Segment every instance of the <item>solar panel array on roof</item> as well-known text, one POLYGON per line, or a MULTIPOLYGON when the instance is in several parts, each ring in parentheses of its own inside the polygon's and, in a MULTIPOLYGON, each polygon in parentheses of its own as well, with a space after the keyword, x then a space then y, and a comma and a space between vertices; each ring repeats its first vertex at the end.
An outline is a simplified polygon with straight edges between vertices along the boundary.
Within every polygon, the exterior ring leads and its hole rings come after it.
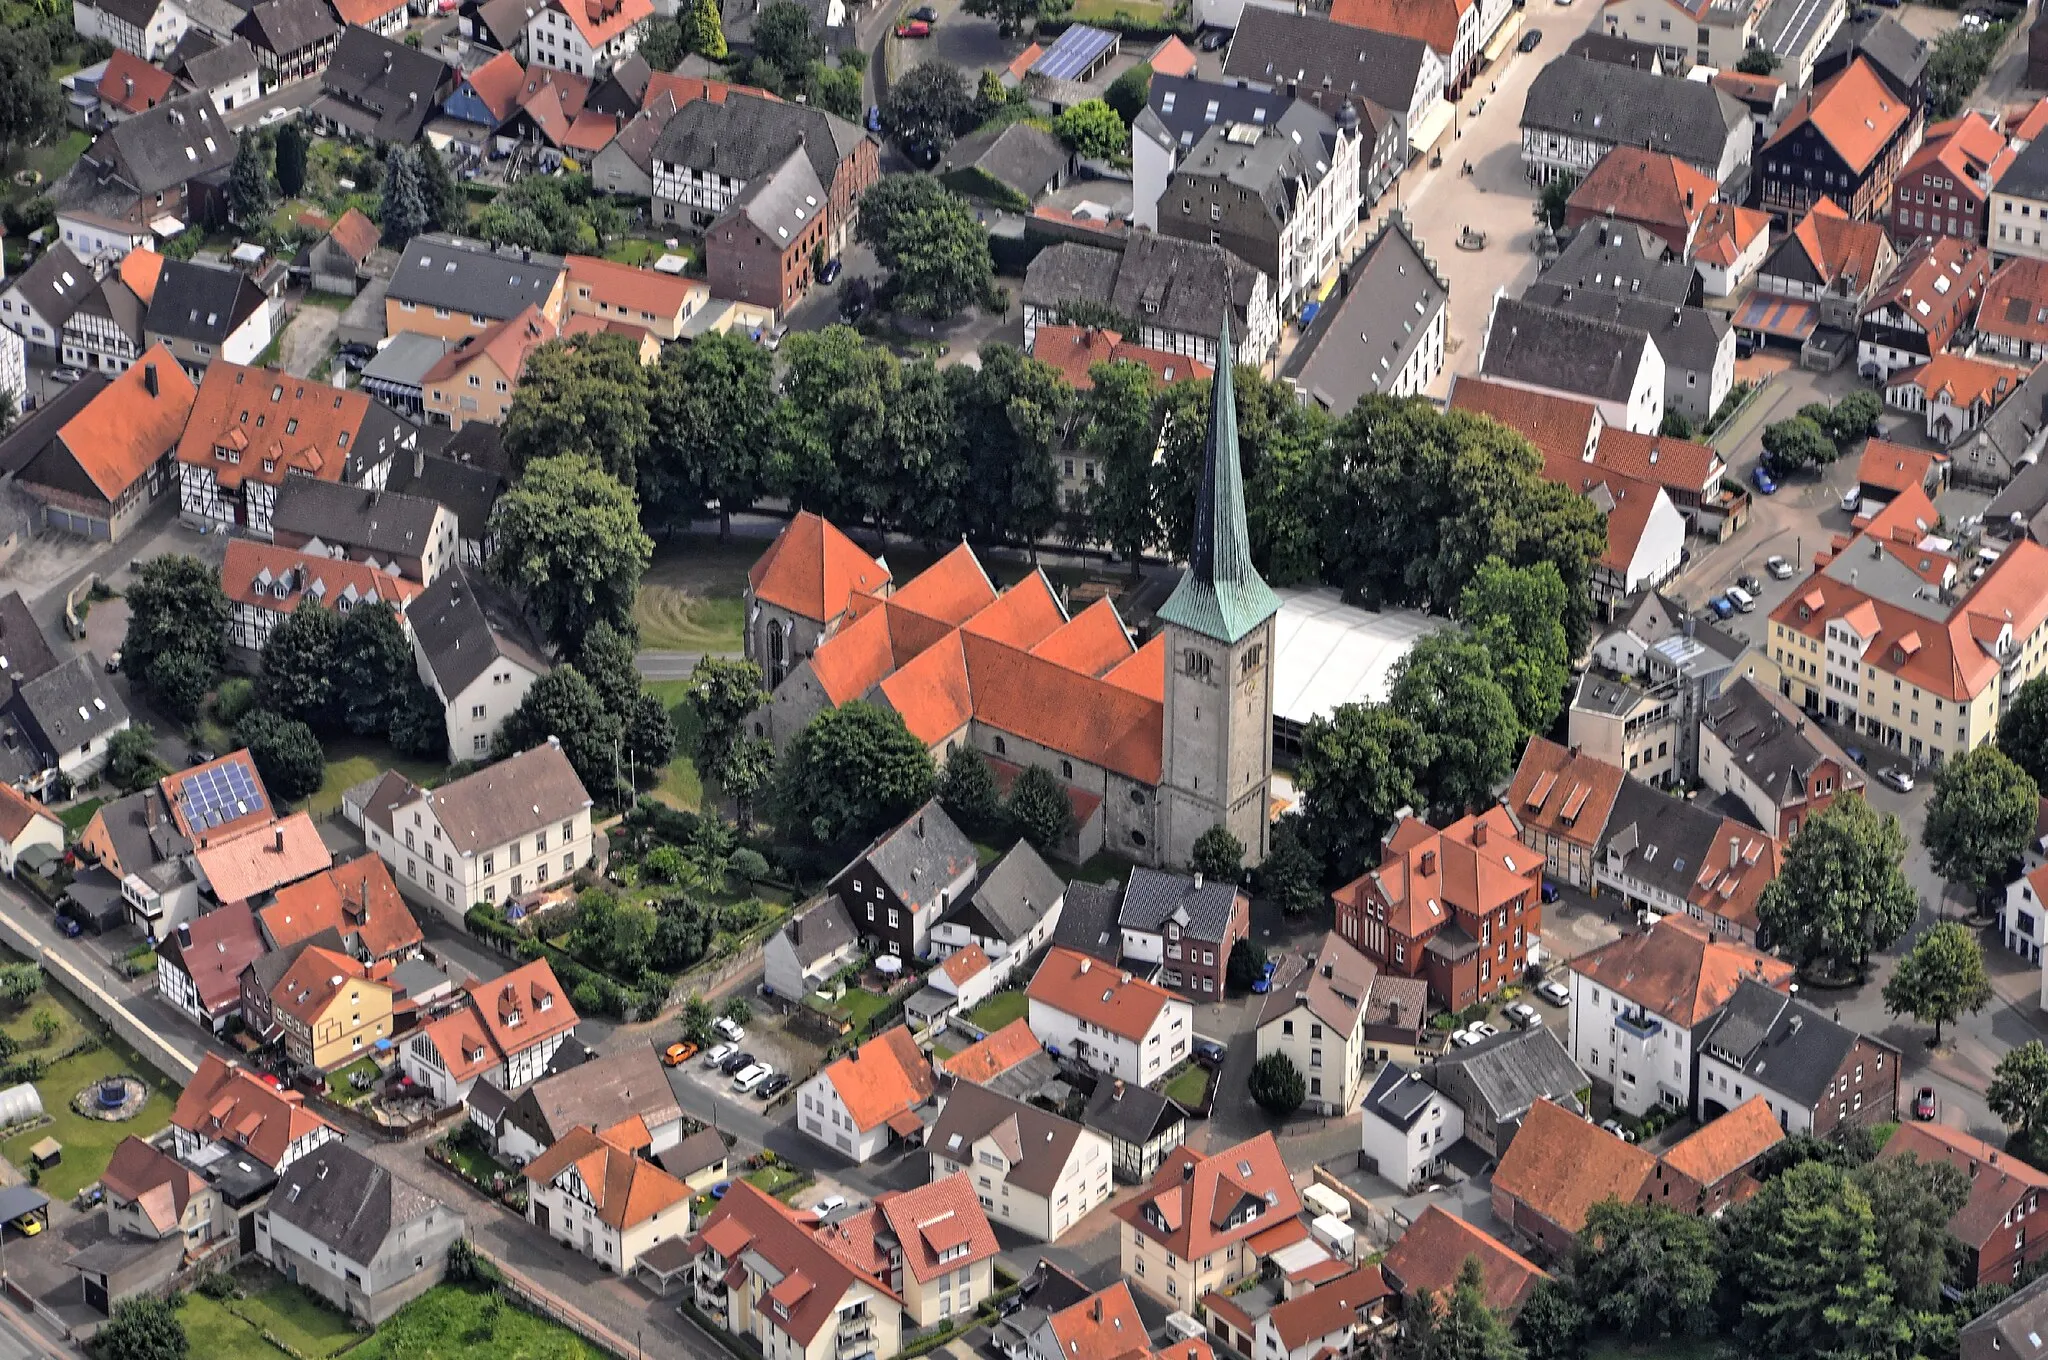
POLYGON ((185 778, 181 786, 182 796, 190 821, 195 828, 220 826, 261 809, 264 801, 247 766, 239 763, 229 763, 197 771, 185 778))
POLYGON ((1052 79, 1071 80, 1079 78, 1116 40, 1115 34, 1077 23, 1062 33, 1031 67, 1031 73, 1052 79))

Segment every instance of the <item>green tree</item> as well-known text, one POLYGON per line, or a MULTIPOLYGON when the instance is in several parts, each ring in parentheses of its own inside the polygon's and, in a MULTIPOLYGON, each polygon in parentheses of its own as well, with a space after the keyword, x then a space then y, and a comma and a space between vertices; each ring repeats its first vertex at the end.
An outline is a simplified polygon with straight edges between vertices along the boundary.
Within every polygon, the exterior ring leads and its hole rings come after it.
POLYGON ((394 715, 419 682, 416 661, 405 628, 390 604, 381 602, 358 605, 343 616, 335 635, 333 673, 335 718, 338 724, 357 736, 386 735, 394 715))
POLYGON ((1241 938, 1236 943, 1226 961, 1225 984, 1229 992, 1241 995, 1247 993, 1262 974, 1267 961, 1266 951, 1248 938, 1241 938))
POLYGON ((880 263, 892 273, 898 311, 935 321, 952 317, 971 305, 987 304, 997 295, 987 233, 966 202, 926 175, 886 175, 861 198, 856 238, 873 248, 880 263))
POLYGON ((63 96, 53 75, 56 60, 43 30, 30 27, 11 27, 0 31, 0 158, 16 145, 34 141, 61 128, 64 110, 63 96))
POLYGON ((653 426, 649 452, 639 472, 640 496, 659 518, 683 522, 715 504, 719 513, 721 542, 729 539, 731 515, 748 510, 763 493, 775 423, 774 356, 739 333, 705 334, 687 346, 668 346, 653 379, 653 426))
POLYGON ((1839 454, 1836 446, 1819 424, 1805 416, 1797 416, 1766 427, 1762 439, 1765 460, 1773 473, 1786 475, 1809 466, 1822 466, 1833 462, 1839 454))
POLYGON ((821 60, 812 63, 805 74, 805 93, 811 105, 850 120, 860 118, 864 103, 863 68, 821 60))
POLYGON ((1326 717, 1313 717, 1305 730, 1294 782, 1305 798, 1305 840, 1320 851, 1332 880, 1347 882, 1379 863, 1381 842, 1399 809, 1418 804, 1418 774, 1431 762, 1431 743, 1420 727, 1386 704, 1345 704, 1326 717))
POLYGON ((1513 1335, 1530 1360, 1583 1360, 1590 1322, 1587 1310, 1580 1304, 1570 1284, 1551 1276, 1538 1281, 1525 1297, 1513 1325, 1513 1335))
POLYGON ((1735 1335, 1751 1355, 1830 1357, 1900 1357, 1911 1330, 1893 1295, 1869 1198, 1839 1167, 1808 1161, 1769 1181, 1755 1198, 1729 1212, 1723 1270, 1736 1311, 1735 1335))
POLYGON ((623 717, 641 695, 641 678, 636 665, 636 639, 607 622, 600 622, 589 629, 582 638, 574 658, 577 668, 593 686, 608 711, 623 717))
POLYGON ((1259 1059, 1250 1073, 1248 1089, 1255 1102, 1270 1113, 1283 1118, 1299 1109, 1307 1095, 1306 1080, 1285 1052, 1274 1051, 1259 1059))
POLYGON ((1090 99, 1068 107, 1054 121, 1055 133, 1081 156, 1093 159, 1109 160, 1124 154, 1129 148, 1129 128, 1118 112, 1102 99, 1090 99))
POLYGON ((696 0, 691 6, 683 26, 682 41, 687 50, 703 56, 712 61, 723 61, 728 55, 728 45, 723 31, 721 14, 716 0, 696 0))
POLYGON ((1718 1241, 1711 1221, 1661 1205, 1626 1204, 1611 1198, 1589 1209, 1573 1258, 1578 1291, 1596 1323, 1634 1341, 1712 1335, 1716 1327, 1715 1298, 1719 1282, 1718 1241))
POLYGON ((752 1008, 748 1000, 743 996, 735 994, 728 997, 721 1009, 721 1016, 737 1025, 743 1026, 752 1020, 752 1008))
POLYGON ((494 739, 493 756, 499 759, 536 747, 553 736, 560 741, 563 752, 591 797, 602 803, 612 803, 621 793, 620 784, 624 771, 623 747, 624 727, 619 717, 607 710, 594 687, 571 663, 555 667, 531 686, 519 705, 506 717, 494 739))
POLYGON ((1007 37, 1025 32, 1038 22, 1055 20, 1067 13, 1073 0, 965 0, 962 7, 965 12, 978 17, 997 19, 1000 35, 1007 37))
POLYGON ((503 424, 503 444, 516 469, 536 458, 569 455, 586 456, 619 481, 631 485, 652 434, 649 371, 641 365, 636 347, 620 335, 594 334, 569 342, 549 342, 530 354, 503 424))
POLYGON ((1969 1177, 1959 1168, 1940 1161, 1923 1161, 1910 1152, 1903 1156, 1870 1161, 1852 1170, 1851 1179, 1870 1200, 1873 1224, 1879 1240, 1879 1258, 1887 1263, 1897 1303, 1913 1313, 1925 1313, 1941 1308, 1954 1244, 1945 1226, 1969 1198, 1969 1177))
POLYGON ((1661 426, 1661 434, 1666 437, 1675 439, 1692 440, 1695 434, 1693 423, 1685 414, 1673 409, 1666 409, 1661 426))
POLYGON ((682 1031, 684 1038, 701 1046, 709 1045, 712 1038, 713 1009, 700 994, 693 993, 686 1002, 681 1017, 682 1031))
POLYGON ((776 771, 776 756, 772 744, 764 739, 750 738, 740 743, 729 757, 719 783, 736 804, 738 824, 743 828, 752 826, 752 810, 761 794, 771 786, 776 771))
POLYGON ((813 30, 809 10, 794 0, 773 0, 761 8, 755 21, 753 39, 757 59, 776 68, 788 82, 795 80, 813 63, 825 55, 823 38, 813 30))
POLYGON ((121 651, 122 670, 145 687, 170 717, 195 717, 201 697, 220 678, 224 665, 230 606, 219 585, 217 571, 187 554, 164 554, 144 564, 135 583, 127 591, 130 616, 121 651))
POLYGON ((580 960, 618 980, 635 980, 646 966, 656 927, 655 911, 643 905, 622 901, 608 890, 596 889, 584 892, 578 899, 578 918, 570 939, 570 951, 580 960))
POLYGON ((1454 1286, 1447 1293, 1420 1289, 1405 1312, 1403 1335, 1393 1351, 1398 1360, 1524 1360, 1523 1350, 1515 1343, 1506 1323, 1485 1303, 1485 1281, 1476 1255, 1464 1261, 1454 1286))
POLYGON ((772 796, 772 814, 788 836, 817 845, 832 847, 865 840, 901 820, 930 797, 936 779, 928 749, 906 729, 899 714, 858 700, 817 714, 791 742, 782 759, 772 796))
POLYGON ((245 715, 237 731, 272 797, 283 802, 295 802, 320 789, 325 769, 325 754, 319 741, 307 723, 259 708, 245 715))
POLYGON ((1999 720, 1996 739, 1998 748, 2039 785, 2048 780, 2048 675, 2038 675, 2025 683, 2007 704, 1999 720))
POLYGON ((170 772, 156 754, 156 733, 148 724, 137 722, 113 735, 108 742, 107 777, 122 792, 131 793, 154 784, 170 772))
POLYGON ((1127 129, 1146 105, 1154 69, 1146 62, 1140 62, 1125 71, 1112 81, 1104 97, 1104 102, 1117 113, 1127 129))
POLYGON ((410 687, 402 704, 392 713, 388 736, 395 751, 402 757, 425 760, 447 760, 449 756, 445 709, 441 702, 425 684, 417 682, 410 687))
POLYGON ((1458 815, 1493 802, 1493 790, 1511 775, 1523 731, 1513 700, 1494 677, 1488 648, 1478 640, 1445 631, 1424 637, 1396 667, 1389 701, 1392 708, 1429 736, 1430 761, 1419 782, 1430 805, 1444 812, 1458 815))
POLYGON ((547 251, 554 248, 555 234, 545 221, 532 210, 501 200, 485 205, 469 225, 471 234, 495 246, 547 251))
POLYGON ((586 630, 599 621, 629 628, 638 583, 651 560, 652 542, 640 527, 638 502, 632 491, 585 458, 549 457, 531 461, 517 484, 500 499, 491 516, 492 574, 505 585, 524 594, 550 641, 572 650, 586 630))
POLYGON ((970 744, 963 743, 952 750, 946 758, 938 778, 937 796, 948 814, 964 829, 973 834, 984 834, 995 830, 1001 823, 1003 815, 999 792, 993 773, 981 752, 970 744))
POLYGON ((1779 68, 1780 60, 1776 54, 1765 48, 1759 47, 1749 49, 1738 62, 1737 70, 1745 74, 1764 76, 1772 75, 1779 68))
POLYGON ((168 1301, 151 1296, 137 1296, 116 1304, 109 1321, 99 1329, 92 1342, 92 1348, 99 1360, 187 1360, 189 1349, 187 1336, 177 1313, 168 1301))
POLYGON ((1258 868, 1257 879, 1261 894, 1278 905, 1287 916, 1294 917, 1304 915, 1320 906, 1324 896, 1321 887, 1321 865, 1303 842, 1299 817, 1286 817, 1273 827, 1268 855, 1258 868))
POLYGON ((1056 852, 1072 829, 1073 822, 1072 807, 1065 789, 1054 776, 1039 766, 1031 765, 1023 768, 1014 780, 1004 806, 1005 816, 1012 827, 1042 852, 1056 852))
POLYGON ((798 504, 840 521, 892 528, 903 516, 919 437, 898 417, 904 370, 892 353, 843 324, 786 337, 779 356, 783 364, 782 399, 776 410, 775 456, 769 481, 798 504))
POLYGON ((1141 570, 1143 553, 1160 545, 1160 527, 1154 480, 1154 456, 1159 441, 1154 419, 1156 382, 1152 371, 1144 365, 1123 361, 1096 365, 1091 371, 1092 388, 1081 398, 1084 421, 1081 448, 1096 463, 1098 478, 1087 487, 1086 508, 1089 536, 1106 543, 1129 564, 1134 579, 1141 570))
POLYGON ((1190 866, 1193 872, 1219 882, 1242 883, 1246 873, 1244 863, 1245 847, 1223 824, 1217 823, 1201 834, 1192 846, 1190 866))
POLYGON ((1767 885, 1758 903, 1759 919, 1804 969, 1820 965, 1832 976, 1852 968, 1860 972, 1871 950, 1886 949, 1912 925, 1918 910, 1917 897, 1901 870, 1906 850, 1905 837, 1896 819, 1871 807, 1863 798, 1841 798, 1806 821, 1787 848, 1780 876, 1767 885))
POLYGON ((1571 655, 1564 622, 1570 607, 1567 591, 1552 562, 1541 562, 1522 568, 1511 567, 1499 558, 1488 557, 1461 596, 1458 616, 1490 656, 1494 676, 1510 696, 1527 732, 1548 732, 1563 706, 1565 690, 1571 679, 1571 655))
POLYGON ((278 128, 273 148, 275 176, 279 192, 286 198, 298 197, 305 185, 308 146, 306 135, 295 120, 288 120, 278 128))
POLYGON ((1875 392, 1859 389, 1847 394, 1834 404, 1825 430, 1838 445, 1848 445, 1875 434, 1884 409, 1882 399, 1875 392))
POLYGON ((272 629, 263 647, 260 673, 259 702, 275 711, 325 728, 333 721, 335 646, 342 618, 335 611, 309 599, 302 599, 298 606, 272 629))
POLYGON ((425 142, 415 146, 415 166, 430 228, 439 231, 460 231, 468 221, 468 198, 449 169, 444 157, 425 142))
POLYGON ((39 966, 31 962, 0 964, 0 997, 10 1009, 20 1009, 41 990, 44 981, 39 966))
POLYGON ((2031 1140, 2048 1126, 2048 1048, 2038 1039, 2031 1039, 2000 1056, 1985 1095, 1991 1112, 2008 1128, 2020 1130, 2031 1140))
POLYGON ((2032 838, 2041 796, 2035 780, 1995 746, 1981 745, 1948 759, 1937 771, 1921 839, 1931 854, 1933 868, 1945 879, 1966 885, 1975 896, 2003 880, 2008 865, 2018 861, 2032 838))
POLYGON ((646 787, 658 781, 660 774, 673 760, 678 742, 678 733, 667 706, 655 695, 642 693, 635 696, 625 708, 615 711, 623 724, 624 753, 627 764, 627 775, 637 787, 646 787))
POLYGON ((1943 1025, 1980 1010, 1993 996, 1980 947, 1974 934, 1960 922, 1943 922, 1929 929, 1898 961, 1893 974, 1882 990, 1887 1011, 1893 1015, 1908 1014, 1934 1026, 1934 1045, 1939 1046, 1943 1025))
POLYGON ((763 687, 760 668, 751 661, 706 656, 699 659, 690 676, 688 692, 699 724, 692 755, 699 772, 723 782, 728 762, 747 734, 747 720, 771 698, 763 687))
POLYGON ((264 226, 276 202, 269 166, 261 134, 251 127, 238 134, 236 154, 231 168, 228 192, 230 215, 235 222, 251 230, 264 226))
POLYGON ((883 127, 907 147, 943 151, 972 115, 975 102, 962 72, 950 63, 930 59, 916 66, 891 86, 882 108, 883 127))
POLYGON ((1578 177, 1566 175, 1552 180, 1540 189, 1538 212, 1538 219, 1553 229, 1563 228, 1570 197, 1578 185, 1578 177))
POLYGON ((426 230, 430 220, 430 211, 416 151, 406 144, 393 144, 386 154, 381 209, 382 240, 388 246, 402 250, 413 237, 426 230))
POLYGON ((1058 524, 1060 505, 1055 457, 1076 398, 1059 371, 1005 343, 982 346, 979 366, 957 365, 944 371, 955 414, 955 433, 964 462, 961 495, 963 529, 978 539, 1035 545, 1058 524))

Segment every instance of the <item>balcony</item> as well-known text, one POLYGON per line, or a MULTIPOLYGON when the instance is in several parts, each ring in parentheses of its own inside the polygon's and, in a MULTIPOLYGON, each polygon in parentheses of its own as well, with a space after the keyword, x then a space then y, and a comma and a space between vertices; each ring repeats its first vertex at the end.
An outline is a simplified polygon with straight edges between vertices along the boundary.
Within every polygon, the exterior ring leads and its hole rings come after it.
POLYGON ((1663 1031, 1661 1021, 1645 1013, 1635 1014, 1623 1012, 1615 1015, 1614 1022, 1616 1028, 1640 1041, 1647 1042, 1663 1031))

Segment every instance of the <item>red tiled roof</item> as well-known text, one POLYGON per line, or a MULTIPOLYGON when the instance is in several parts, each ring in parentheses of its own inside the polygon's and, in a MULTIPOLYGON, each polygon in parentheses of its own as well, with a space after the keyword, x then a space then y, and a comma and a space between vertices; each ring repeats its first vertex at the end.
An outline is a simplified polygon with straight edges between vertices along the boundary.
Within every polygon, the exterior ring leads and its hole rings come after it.
POLYGON ((61 821, 39 801, 22 794, 10 785, 0 784, 0 838, 11 844, 33 823, 39 820, 61 828, 61 821))
POLYGON ((565 14, 571 21, 586 44, 594 50, 653 16, 655 12, 652 0, 551 0, 551 7, 565 14))
POLYGON ((1358 1322, 1361 1310, 1392 1292, 1379 1265, 1366 1265, 1276 1305, 1266 1315, 1289 1354, 1318 1339, 1341 1333, 1348 1354, 1351 1328, 1358 1322))
POLYGON ((303 602, 310 600, 331 610, 375 600, 391 604, 401 613, 426 587, 357 561, 293 550, 249 539, 234 539, 228 544, 220 570, 220 587, 230 601, 286 615, 303 602))
POLYGON ((757 599, 814 621, 829 622, 846 611, 850 594, 882 591, 890 581, 890 573, 829 522, 808 511, 800 511, 778 535, 766 553, 750 568, 750 582, 757 599))
POLYGON ((558 328, 535 304, 528 304, 523 311, 463 340, 443 354, 422 378, 423 385, 432 387, 453 382, 481 358, 488 358, 496 371, 516 387, 522 376, 525 363, 534 350, 556 338, 558 328))
POLYGON ((1174 995, 1159 986, 1073 950, 1057 946, 1049 950, 1026 989, 1027 997, 1123 1038, 1142 1043, 1168 1005, 1177 1003, 1174 995))
POLYGON ((1539 735, 1531 738, 1511 781, 1506 802, 1525 827, 1589 844, 1597 841, 1625 777, 1624 770, 1581 751, 1555 743, 1539 735))
POLYGON ((1509 385, 1467 373, 1456 378, 1450 398, 1450 409, 1486 416, 1523 435, 1545 459, 1585 461, 1588 448, 1595 444, 1603 424, 1595 404, 1509 385))
POLYGON ((501 123, 511 117, 518 107, 521 93, 525 83, 525 70, 511 51, 503 51, 470 73, 466 82, 473 93, 501 123))
POLYGON ((299 812, 267 825, 257 825, 224 838, 215 838, 194 852, 194 858, 213 894, 222 902, 242 902, 327 868, 333 860, 309 814, 299 812))
POLYGON ((950 1057, 937 1060, 936 1066, 960 1079, 977 1084, 984 1084, 1043 1051, 1027 1020, 1021 1017, 950 1057))
POLYGON ((1197 61, 1195 54, 1176 36, 1169 36, 1151 51, 1146 60, 1155 73, 1171 76, 1188 76, 1195 72, 1197 61))
POLYGON ((743 1180, 736 1180, 689 1245, 695 1254, 710 1250, 727 1263, 737 1263, 746 1252, 756 1254, 784 1278, 800 1277, 812 1287, 756 1315, 806 1348, 824 1325, 833 1319, 848 1290, 858 1282, 899 1303, 901 1297, 883 1278, 854 1262, 859 1252, 839 1235, 840 1224, 821 1230, 812 1215, 793 1210, 743 1180))
POLYGON ((453 1080, 463 1081, 574 1028, 580 1019, 546 960, 538 958, 492 980, 473 979, 462 988, 470 1003, 433 1022, 424 1030, 453 1080))
POLYGON ((1978 332, 2036 345, 2048 344, 2048 261, 2018 255, 1998 268, 1986 282, 1974 325, 1978 332))
POLYGON ((1783 990, 1794 978, 1794 966, 1742 944, 1710 936, 1705 927, 1680 914, 1663 917, 1647 931, 1629 935, 1580 955, 1569 962, 1570 969, 1674 1024, 1687 1029, 1698 1026, 1722 1006, 1745 977, 1783 990))
POLYGON ((171 352, 160 343, 147 350, 128 370, 113 380, 62 426, 57 435, 75 462, 105 499, 115 502, 149 472, 180 439, 195 409, 196 389, 171 352))
MULTIPOLYGON (((372 401, 359 390, 339 390, 323 382, 215 359, 206 372, 177 446, 180 463, 210 469, 221 487, 233 490, 251 478, 275 486, 293 474, 341 481, 351 448, 371 411, 372 401), (217 445, 240 455, 239 463, 215 458, 217 445)), ((163 363, 176 367, 166 354, 163 363)))
POLYGON ((572 1166, 583 1185, 598 1219, 614 1229, 630 1230, 689 1197, 689 1187, 654 1162, 638 1156, 631 1142, 614 1137, 614 1132, 576 1126, 524 1167, 525 1178, 539 1185, 549 1185, 572 1166))
POLYGON ((1135 1195, 1118 1203, 1112 1211, 1129 1226, 1158 1242, 1182 1260, 1198 1260, 1223 1246, 1253 1239, 1274 1226, 1298 1220, 1301 1201, 1272 1133, 1266 1132, 1246 1141, 1203 1157, 1185 1144, 1170 1151, 1149 1183, 1135 1195))
POLYGON ((1952 405, 1965 408, 1980 405, 1995 409, 2028 375, 2024 368, 1949 352, 1939 352, 1926 362, 1895 372, 1887 381, 1887 387, 1913 387, 1921 393, 1924 400, 1943 399, 1952 405))
POLYGON ((948 1273, 996 1256, 1000 1247, 966 1172, 957 1172, 951 1176, 907 1191, 884 1193, 874 1202, 901 1247, 903 1264, 920 1283, 929 1285, 948 1273), (948 1257, 948 1253, 964 1247, 964 1254, 948 1257))
POLYGON ((210 1052, 203 1055, 199 1067, 179 1097, 170 1120, 173 1125, 206 1141, 216 1141, 246 1151, 272 1170, 278 1169, 292 1144, 323 1127, 338 1135, 339 1131, 307 1107, 299 1093, 278 1090, 241 1067, 210 1052))
POLYGON ((1189 380, 1208 380, 1214 370, 1190 357, 1125 341, 1120 333, 1112 329, 1062 325, 1040 325, 1033 340, 1032 357, 1055 367, 1077 391, 1092 390, 1091 371, 1096 364, 1112 362, 1134 362, 1149 368, 1158 382, 1166 384, 1189 380))
POLYGON ((1945 1162, 1969 1176, 1969 1195, 1964 1205, 1948 1221, 1949 1234, 1968 1247, 1981 1248, 1999 1236, 2013 1231, 2008 1217, 2015 1206, 2048 1186, 2048 1176, 2008 1153, 2002 1153, 1984 1141, 1941 1123, 1901 1123, 1880 1152, 1880 1158, 1891 1159, 1911 1155, 1923 1162, 1945 1162))
POLYGON ((1339 889, 1336 896, 1348 902, 1362 902, 1364 894, 1384 892, 1387 897, 1385 919, 1389 929, 1414 940, 1428 934, 1450 918, 1438 906, 1439 902, 1478 915, 1489 913, 1525 894, 1536 893, 1544 861, 1543 854, 1523 845, 1508 811, 1497 804, 1476 815, 1469 815, 1440 830, 1413 815, 1400 821, 1387 841, 1380 866, 1339 889))
POLYGON ((1791 233, 1825 284, 1840 279, 1854 279, 1859 288, 1870 286, 1890 246, 1882 224, 1852 219, 1825 195, 1817 200, 1791 233))
POLYGON ((1882 488, 1896 494, 1911 490, 1924 490, 1933 467, 1949 462, 1947 454, 1912 448, 1874 437, 1866 442, 1859 459, 1858 478, 1859 485, 1882 488))
POLYGON ((259 917, 275 948, 282 949, 333 927, 344 939, 356 935, 372 958, 388 958, 423 943, 421 930, 402 900, 383 858, 370 853, 281 889, 259 917))
POLYGON ((865 1133, 889 1122, 892 1117, 914 1110, 930 1098, 935 1085, 930 1063, 918 1048, 907 1027, 899 1025, 861 1044, 857 1050, 833 1062, 824 1072, 859 1131, 865 1133))
POLYGON ((1798 127, 1810 122, 1852 172, 1861 173, 1911 117, 1911 109, 1893 94, 1866 58, 1859 55, 1843 70, 1801 101, 1787 116, 1766 146, 1765 151, 1786 138, 1798 127))
POLYGON ((124 49, 117 48, 108 59, 98 88, 102 101, 131 115, 145 112, 170 96, 177 84, 169 73, 144 61, 141 57, 124 49))
POLYGON ((1664 1164, 1703 1186, 1711 1186, 1751 1165, 1757 1158, 1784 1139, 1784 1133, 1763 1096, 1753 1096, 1734 1109, 1700 1128, 1667 1150, 1662 1157, 1664 1164))
POLYGON ((1767 235, 1772 221, 1770 213, 1720 202, 1711 204, 1694 237, 1694 259, 1722 268, 1731 268, 1743 251, 1761 235, 1767 235))
POLYGON ((1900 172, 1901 178, 1926 172, 1937 167, 1982 194, 1992 189, 2016 155, 2010 150, 2006 138, 1983 113, 1970 109, 1961 116, 1927 129, 1923 143, 1900 172))
POLYGON ((275 811, 253 759, 246 749, 234 751, 198 766, 166 775, 159 783, 179 833, 198 844, 275 820, 275 811), (249 808, 242 812, 212 802, 196 809, 190 796, 212 782, 207 776, 231 766, 238 767, 239 780, 247 783, 257 796, 249 808), (222 815, 222 819, 209 825, 199 819, 199 814, 210 810, 222 815))
MULTIPOLYGON (((368 260, 378 244, 379 232, 376 224, 358 209, 350 206, 327 233, 329 237, 359 264, 368 260)), ((381 3, 381 0, 366 0, 367 3, 381 3)))
POLYGON ((1611 1196, 1627 1204, 1638 1200, 1655 1167, 1656 1157, 1544 1098, 1537 1099, 1495 1171, 1494 1185, 1565 1231, 1575 1233, 1584 1227, 1588 1209, 1611 1196))
POLYGON ((1063 1360, 1108 1360, 1148 1346, 1146 1332, 1128 1281, 1120 1281, 1049 1316, 1045 1325, 1050 1327, 1063 1360))
POLYGON ((1681 241, 1690 237, 1719 191, 1714 181, 1684 161, 1670 155, 1619 144, 1609 151, 1571 192, 1566 211, 1584 221, 1609 215, 1644 225, 1672 229, 1681 241))
POLYGON ((1475 1256, 1480 1262, 1485 1301, 1495 1311, 1507 1314, 1517 1311, 1535 1285, 1548 1277, 1546 1272, 1487 1233, 1433 1204, 1424 1210, 1385 1254, 1383 1267, 1405 1298, 1424 1291, 1443 1293, 1453 1288, 1465 1260, 1475 1256))
POLYGON ((1920 237, 1902 257, 1884 283, 1866 302, 1865 314, 1887 306, 1904 313, 1925 332, 1931 352, 1940 354, 1958 326, 1974 315, 1985 284, 1992 270, 1992 252, 1987 248, 1954 236, 1929 235, 1920 237))
POLYGON ((302 951, 273 988, 271 994, 274 1007, 310 1028, 326 1013, 327 1007, 349 982, 394 992, 388 984, 370 979, 368 970, 354 957, 313 945, 302 951))
POLYGON ((216 1015, 224 1008, 239 1002, 242 969, 268 951, 249 906, 243 901, 232 902, 185 924, 184 933, 169 934, 157 947, 158 956, 174 961, 191 980, 206 1011, 216 1015), (187 933, 191 943, 183 943, 187 933))
POLYGON ((1471 7, 1472 0, 1335 0, 1329 18, 1339 23, 1420 39, 1446 57, 1455 50, 1460 13, 1471 7))

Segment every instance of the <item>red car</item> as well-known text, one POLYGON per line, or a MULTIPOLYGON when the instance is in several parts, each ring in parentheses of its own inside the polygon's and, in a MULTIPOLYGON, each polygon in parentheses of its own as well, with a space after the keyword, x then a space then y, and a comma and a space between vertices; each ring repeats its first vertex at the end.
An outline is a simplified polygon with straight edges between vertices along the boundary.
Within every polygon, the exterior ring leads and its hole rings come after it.
POLYGON ((931 35, 931 26, 927 21, 916 20, 900 23, 895 30, 895 36, 901 39, 925 39, 931 35))
POLYGON ((1913 1107, 1914 1118, 1923 1121, 1932 1121, 1937 1117, 1939 1106, 1937 1094, 1931 1086, 1922 1086, 1917 1091, 1913 1107))

